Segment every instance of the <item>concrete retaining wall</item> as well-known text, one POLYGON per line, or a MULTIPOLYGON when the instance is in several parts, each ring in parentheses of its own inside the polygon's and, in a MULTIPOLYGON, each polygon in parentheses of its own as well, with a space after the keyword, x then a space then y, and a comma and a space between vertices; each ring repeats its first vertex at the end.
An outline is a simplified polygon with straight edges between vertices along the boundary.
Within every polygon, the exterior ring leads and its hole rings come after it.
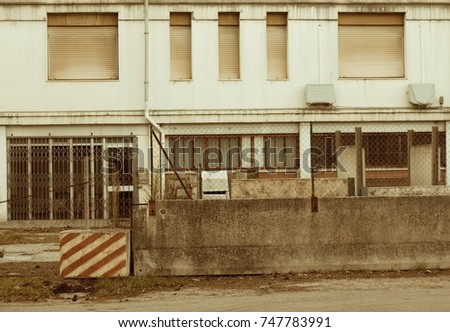
POLYGON ((450 196, 450 187, 446 186, 410 186, 406 187, 367 187, 367 196, 421 196, 431 196, 429 195, 438 196, 450 196))
MULTIPOLYGON (((272 177, 264 174, 265 178, 241 178, 239 171, 235 177, 231 177, 229 181, 231 197, 234 199, 261 198, 290 198, 311 197, 311 179, 289 178, 284 178, 277 174, 276 175, 281 177, 272 177)), ((354 184, 353 179, 343 178, 317 178, 315 181, 315 194, 319 197, 345 197, 350 195, 354 195, 354 184)), ((175 174, 168 174, 166 177, 166 199, 186 199, 188 198, 183 188, 175 174)), ((194 199, 197 199, 198 193, 198 174, 179 174, 180 178, 184 181, 185 187, 194 199)))
MULTIPOLYGON (((233 199, 252 198, 290 198, 311 197, 311 179, 305 179, 291 178, 279 179, 275 178, 273 179, 235 179, 231 180, 231 196, 233 199)), ((340 178, 334 178, 326 179, 315 179, 315 193, 317 197, 344 197, 349 195, 349 179, 340 178)))
POLYGON ((156 203, 156 216, 147 217, 145 208, 135 215, 133 238, 135 275, 192 275, 215 274, 252 274, 278 272, 299 272, 327 270, 450 268, 450 197, 355 197, 319 199, 319 213, 310 213, 310 199, 275 199, 196 201, 162 201, 156 203))

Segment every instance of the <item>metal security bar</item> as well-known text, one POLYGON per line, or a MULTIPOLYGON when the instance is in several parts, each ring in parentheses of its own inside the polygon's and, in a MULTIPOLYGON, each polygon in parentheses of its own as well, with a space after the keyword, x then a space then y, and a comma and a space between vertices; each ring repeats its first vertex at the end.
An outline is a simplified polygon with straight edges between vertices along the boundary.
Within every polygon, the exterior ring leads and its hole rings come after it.
POLYGON ((34 137, 20 138, 14 137, 8 138, 8 220, 63 220, 86 219, 118 219, 131 217, 133 204, 136 195, 135 184, 137 164, 134 149, 136 145, 134 137, 34 137))

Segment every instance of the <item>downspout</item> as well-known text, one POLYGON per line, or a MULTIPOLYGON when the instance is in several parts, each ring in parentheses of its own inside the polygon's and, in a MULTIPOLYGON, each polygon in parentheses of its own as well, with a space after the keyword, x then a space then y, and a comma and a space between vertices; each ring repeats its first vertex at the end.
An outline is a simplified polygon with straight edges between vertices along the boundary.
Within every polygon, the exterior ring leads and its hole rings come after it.
POLYGON ((419 27, 420 27, 420 64, 420 68, 421 82, 423 85, 424 81, 424 57, 423 52, 424 54, 423 36, 423 24, 421 23, 419 27))
POLYGON ((318 83, 321 84, 322 82, 322 68, 321 49, 321 25, 318 25, 317 32, 317 42, 318 48, 317 46, 318 64, 318 83))
MULTIPOLYGON (((165 134, 161 127, 150 117, 149 112, 149 21, 149 0, 144 0, 144 99, 145 117, 150 124, 149 131, 149 139, 153 139, 152 136, 152 130, 155 129, 160 133, 160 141, 161 145, 160 147, 161 151, 164 147, 165 141, 165 134)), ((164 197, 165 185, 165 172, 162 161, 162 156, 160 156, 160 161, 159 169, 161 177, 160 183, 161 193, 161 199, 165 198, 164 197)), ((152 194, 153 192, 153 188, 151 188, 152 194)), ((152 152, 152 159, 153 157, 153 150, 152 152)), ((152 199, 154 199, 153 194, 152 195, 152 199)))

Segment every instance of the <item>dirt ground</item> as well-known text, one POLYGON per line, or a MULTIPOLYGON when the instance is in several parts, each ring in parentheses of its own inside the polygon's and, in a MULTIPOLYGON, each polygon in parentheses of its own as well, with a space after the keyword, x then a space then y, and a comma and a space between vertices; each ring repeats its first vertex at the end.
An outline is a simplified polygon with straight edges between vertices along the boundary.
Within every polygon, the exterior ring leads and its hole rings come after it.
MULTIPOLYGON (((40 302, 64 298, 74 301, 81 299, 91 301, 120 300, 157 293, 166 293, 170 294, 185 293, 191 290, 204 293, 218 293, 241 294, 250 292, 254 294, 264 295, 270 293, 295 292, 306 292, 314 283, 330 280, 344 281, 377 279, 378 280, 430 278, 436 277, 450 280, 450 270, 379 271, 344 271, 328 273, 298 273, 234 276, 144 277, 137 277, 102 279, 64 279, 59 276, 59 262, 1 262, 0 256, 0 302, 6 303, 19 302, 40 302)), ((2 244, 25 243, 57 243, 59 234, 54 229, 42 230, 26 230, 10 231, 0 230, 0 249, 2 244)))
POLYGON ((84 298, 90 301, 118 300, 155 293, 167 293, 188 292, 193 289, 197 292, 215 293, 240 294, 251 292, 260 295, 278 292, 307 291, 312 284, 326 280, 356 280, 414 278, 428 278, 439 277, 450 278, 450 270, 391 271, 347 271, 328 273, 300 273, 276 274, 241 276, 206 276, 184 277, 135 277, 108 279, 64 279, 59 277, 59 262, 46 262, 38 263, 26 262, 14 263, 1 263, 0 266, 0 298, 0 302, 34 302, 65 298, 71 298, 75 301, 79 298, 84 298))

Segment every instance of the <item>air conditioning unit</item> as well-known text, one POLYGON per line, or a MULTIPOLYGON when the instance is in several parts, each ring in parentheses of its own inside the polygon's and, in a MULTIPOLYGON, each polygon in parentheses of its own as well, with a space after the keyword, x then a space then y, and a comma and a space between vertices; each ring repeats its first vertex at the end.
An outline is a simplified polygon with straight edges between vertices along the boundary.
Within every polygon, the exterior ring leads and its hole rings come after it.
POLYGON ((435 88, 434 84, 409 84, 408 91, 408 95, 410 103, 419 106, 428 106, 434 103, 435 97, 435 88))
POLYGON ((230 198, 229 191, 229 186, 228 175, 227 171, 201 171, 201 177, 202 199, 226 199, 230 198))
POLYGON ((333 104, 336 100, 334 85, 332 84, 307 84, 305 90, 306 103, 309 105, 329 105, 333 104))

